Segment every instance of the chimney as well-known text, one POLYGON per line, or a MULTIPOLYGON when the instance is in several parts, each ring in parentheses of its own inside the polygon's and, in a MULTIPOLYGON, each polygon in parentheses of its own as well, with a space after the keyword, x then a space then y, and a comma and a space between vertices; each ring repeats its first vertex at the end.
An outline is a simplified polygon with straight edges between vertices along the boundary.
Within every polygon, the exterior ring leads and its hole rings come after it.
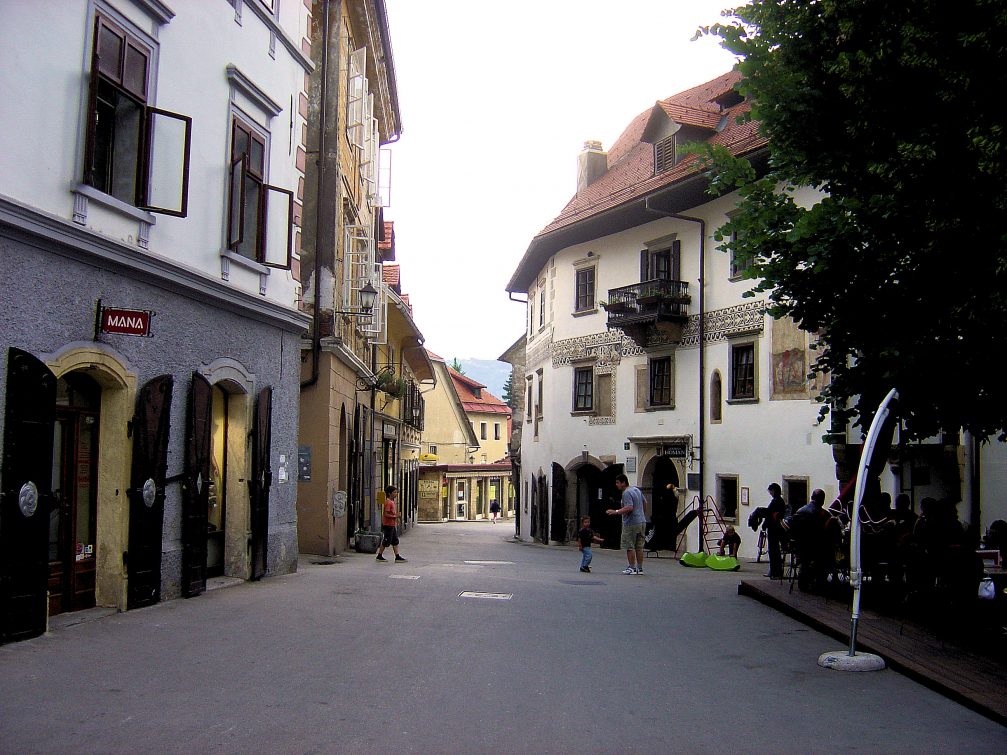
POLYGON ((582 152, 578 155, 577 168, 577 194, 583 191, 607 171, 607 153, 603 151, 601 141, 590 140, 585 142, 582 152))

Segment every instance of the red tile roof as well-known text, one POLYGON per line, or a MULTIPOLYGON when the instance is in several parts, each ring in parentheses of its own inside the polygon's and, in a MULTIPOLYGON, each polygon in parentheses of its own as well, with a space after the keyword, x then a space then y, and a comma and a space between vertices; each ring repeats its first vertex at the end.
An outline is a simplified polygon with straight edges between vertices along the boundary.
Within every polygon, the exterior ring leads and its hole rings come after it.
POLYGON ((382 274, 384 282, 391 287, 397 287, 400 283, 400 266, 397 264, 392 264, 386 263, 382 265, 382 274))
POLYGON ((689 156, 665 172, 654 175, 654 152, 652 144, 640 141, 656 107, 678 123, 705 128, 712 131, 706 143, 726 146, 735 154, 747 153, 766 144, 766 139, 758 134, 755 122, 737 124, 737 117, 751 109, 746 101, 724 110, 714 101, 730 90, 742 78, 740 73, 732 71, 706 83, 660 101, 634 119, 608 152, 608 171, 581 192, 575 195, 559 215, 540 232, 536 238, 689 177, 697 172, 696 156, 689 156), (722 121, 724 130, 714 131, 722 121))
POLYGON ((485 390, 486 386, 460 373, 448 366, 448 372, 454 384, 455 389, 465 411, 504 414, 509 415, 511 411, 510 407, 494 395, 485 390))

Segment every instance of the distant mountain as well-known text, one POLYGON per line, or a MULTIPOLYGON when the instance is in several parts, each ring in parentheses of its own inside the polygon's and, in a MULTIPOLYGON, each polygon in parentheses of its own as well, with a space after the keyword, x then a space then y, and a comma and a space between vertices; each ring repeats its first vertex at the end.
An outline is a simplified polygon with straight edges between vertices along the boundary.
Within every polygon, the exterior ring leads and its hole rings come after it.
MULTIPOLYGON (((486 385, 488 391, 498 398, 503 399, 504 386, 511 373, 511 364, 494 360, 469 358, 471 359, 457 358, 465 375, 470 378, 486 385)), ((448 366, 453 363, 454 357, 445 357, 448 366)))

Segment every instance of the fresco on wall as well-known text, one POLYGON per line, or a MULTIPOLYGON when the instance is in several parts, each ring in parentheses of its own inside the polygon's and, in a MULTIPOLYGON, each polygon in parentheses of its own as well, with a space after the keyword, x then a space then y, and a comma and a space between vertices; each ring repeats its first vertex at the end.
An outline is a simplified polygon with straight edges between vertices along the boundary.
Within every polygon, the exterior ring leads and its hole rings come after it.
POLYGON ((789 318, 772 320, 772 399, 807 399, 809 395, 809 387, 806 378, 808 367, 808 347, 807 334, 798 328, 795 322, 789 318))

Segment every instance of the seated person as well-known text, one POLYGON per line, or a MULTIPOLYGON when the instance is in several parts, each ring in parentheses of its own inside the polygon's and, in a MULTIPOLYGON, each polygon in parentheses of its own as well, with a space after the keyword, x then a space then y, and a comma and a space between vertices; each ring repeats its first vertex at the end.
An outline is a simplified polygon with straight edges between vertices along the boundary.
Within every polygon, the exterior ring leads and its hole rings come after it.
POLYGON ((718 542, 719 549, 718 555, 723 556, 728 555, 736 558, 741 542, 740 536, 732 525, 727 525, 724 535, 718 542))
POLYGON ((814 585, 822 586, 828 576, 835 570, 836 548, 841 538, 841 527, 838 519, 824 509, 825 495, 823 489, 815 489, 811 496, 811 501, 800 509, 790 519, 791 536, 796 542, 800 566, 798 576, 798 584, 801 590, 810 590, 814 585))

